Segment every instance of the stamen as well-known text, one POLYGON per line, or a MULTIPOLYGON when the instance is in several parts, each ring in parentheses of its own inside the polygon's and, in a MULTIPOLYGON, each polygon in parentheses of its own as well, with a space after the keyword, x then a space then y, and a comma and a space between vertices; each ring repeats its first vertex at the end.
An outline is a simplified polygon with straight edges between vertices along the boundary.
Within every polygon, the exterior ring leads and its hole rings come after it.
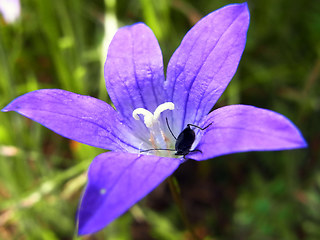
POLYGON ((154 112, 153 117, 154 122, 157 121, 160 116, 161 113, 166 110, 174 110, 174 104, 171 102, 166 102, 164 103, 159 105, 154 112))
POLYGON ((140 114, 144 116, 144 121, 145 125, 149 128, 151 128, 153 124, 153 114, 149 111, 143 108, 138 108, 133 111, 132 116, 137 120, 138 120, 141 118, 137 115, 140 114))

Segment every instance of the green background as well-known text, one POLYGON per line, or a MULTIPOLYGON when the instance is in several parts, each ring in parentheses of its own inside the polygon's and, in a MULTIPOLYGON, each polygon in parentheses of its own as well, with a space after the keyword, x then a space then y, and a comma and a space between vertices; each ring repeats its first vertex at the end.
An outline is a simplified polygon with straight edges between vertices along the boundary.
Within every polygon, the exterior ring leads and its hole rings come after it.
MULTIPOLYGON (((229 155, 202 162, 189 161, 181 166, 175 174, 181 186, 181 194, 190 220, 198 236, 205 239, 276 240, 320 239, 320 172, 319 165, 320 125, 320 87, 319 83, 320 65, 320 5, 318 0, 252 0, 247 2, 251 13, 251 19, 246 48, 236 74, 215 108, 226 105, 240 103, 270 109, 285 115, 297 125, 309 144, 308 149, 273 152, 254 152, 229 155)), ((30 91, 45 88, 59 88, 82 94, 94 96, 110 102, 105 89, 102 69, 105 59, 107 45, 118 27, 142 21, 151 27, 158 39, 163 52, 165 66, 187 31, 203 16, 234 1, 182 0, 99 0, 86 1, 82 0, 22 0, 22 15, 17 23, 10 25, 0 19, 0 109, 16 97, 30 91)), ((81 193, 86 181, 86 170, 93 158, 103 151, 65 139, 38 124, 12 112, 0 114, 0 239, 98 239, 190 239, 171 196, 166 183, 161 184, 157 189, 102 231, 94 235, 78 238, 75 234, 75 215, 81 193)))

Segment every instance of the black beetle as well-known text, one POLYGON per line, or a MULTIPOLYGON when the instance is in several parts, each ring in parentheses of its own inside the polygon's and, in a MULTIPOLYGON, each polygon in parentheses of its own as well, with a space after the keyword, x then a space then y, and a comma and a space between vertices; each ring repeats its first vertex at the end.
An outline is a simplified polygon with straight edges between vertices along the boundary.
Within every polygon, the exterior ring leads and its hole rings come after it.
POLYGON ((150 149, 141 151, 141 152, 145 152, 155 150, 159 150, 176 151, 175 155, 182 155, 185 160, 185 158, 186 154, 187 155, 191 152, 197 152, 195 151, 201 152, 201 150, 195 149, 191 151, 190 152, 191 147, 195 140, 195 134, 194 130, 191 129, 191 125, 193 127, 199 128, 200 130, 204 130, 209 127, 212 123, 203 128, 200 127, 196 125, 191 124, 187 124, 187 126, 176 138, 172 131, 168 123, 168 119, 166 117, 166 122, 169 130, 172 135, 175 139, 176 141, 175 145, 175 149, 150 149))

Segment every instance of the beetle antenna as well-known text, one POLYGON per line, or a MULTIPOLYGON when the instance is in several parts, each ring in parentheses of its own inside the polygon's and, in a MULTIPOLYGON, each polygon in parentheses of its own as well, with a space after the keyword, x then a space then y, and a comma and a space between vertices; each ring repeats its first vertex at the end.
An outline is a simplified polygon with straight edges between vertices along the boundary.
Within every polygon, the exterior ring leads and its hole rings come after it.
POLYGON ((206 126, 207 127, 202 128, 196 125, 192 124, 187 124, 187 126, 192 126, 197 128, 203 131, 204 130, 206 129, 211 125, 213 124, 211 123, 206 126))
POLYGON ((168 120, 166 116, 166 122, 169 130, 172 135, 175 139, 176 141, 177 139, 173 133, 168 123, 168 120))
POLYGON ((146 149, 148 150, 143 150, 139 152, 145 152, 158 150, 162 150, 171 151, 176 151, 173 149, 146 149))

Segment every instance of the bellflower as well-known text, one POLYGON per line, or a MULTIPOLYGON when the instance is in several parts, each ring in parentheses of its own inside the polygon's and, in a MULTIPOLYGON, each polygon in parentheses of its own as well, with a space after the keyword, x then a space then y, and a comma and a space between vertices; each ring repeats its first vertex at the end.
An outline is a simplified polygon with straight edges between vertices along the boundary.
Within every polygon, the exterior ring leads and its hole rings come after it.
POLYGON ((4 20, 8 23, 12 23, 16 21, 19 18, 20 14, 20 1, 18 0, 0 0, 0 12, 3 16, 4 20))
POLYGON ((204 130, 191 126, 195 134, 195 140, 183 158, 201 161, 227 154, 248 151, 282 150, 306 147, 306 143, 299 131, 286 117, 272 111, 245 105, 231 105, 210 111, 234 75, 244 49, 249 22, 249 12, 246 3, 228 5, 208 15, 198 22, 186 35, 168 64, 166 81, 164 76, 162 54, 158 43, 152 31, 145 25, 141 23, 119 29, 110 44, 104 70, 107 90, 115 108, 98 99, 56 89, 44 89, 28 93, 14 100, 3 111, 15 111, 47 127, 63 136, 88 145, 110 150, 97 156, 92 162, 88 172, 88 182, 78 212, 79 234, 88 234, 98 231, 122 214, 174 172, 184 159, 169 150, 153 150, 157 149, 174 149, 177 136, 190 124, 203 128, 210 125, 204 130))

